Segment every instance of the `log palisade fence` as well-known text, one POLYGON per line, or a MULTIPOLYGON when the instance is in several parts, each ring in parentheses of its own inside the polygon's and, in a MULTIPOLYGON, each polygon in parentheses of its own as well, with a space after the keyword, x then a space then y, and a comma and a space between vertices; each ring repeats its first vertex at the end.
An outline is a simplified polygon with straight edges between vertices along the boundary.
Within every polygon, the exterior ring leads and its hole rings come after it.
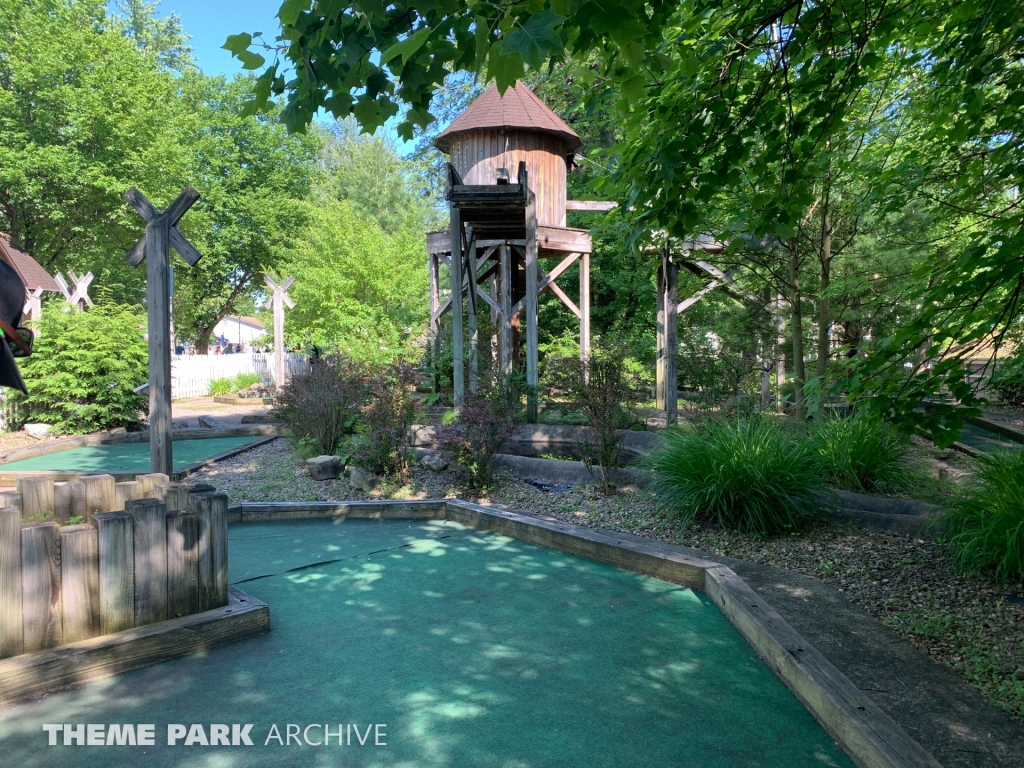
POLYGON ((84 476, 79 482, 56 483, 49 477, 18 478, 18 491, 0 493, 0 658, 13 657, 228 605, 227 497, 209 486, 170 482, 164 474, 148 474, 130 482, 116 483, 111 475, 84 476), (87 523, 65 525, 71 518, 86 519, 87 523))

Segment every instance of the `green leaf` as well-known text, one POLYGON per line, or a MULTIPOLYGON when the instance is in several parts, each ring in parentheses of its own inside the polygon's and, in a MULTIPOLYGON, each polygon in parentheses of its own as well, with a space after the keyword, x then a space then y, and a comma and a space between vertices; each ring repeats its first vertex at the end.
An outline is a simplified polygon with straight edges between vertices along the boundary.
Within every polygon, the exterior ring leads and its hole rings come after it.
POLYGON ((228 36, 225 43, 222 48, 231 52, 234 56, 238 56, 247 50, 252 41, 252 36, 247 33, 228 36))
POLYGON ((300 14, 304 11, 309 10, 310 4, 310 0, 284 0, 279 9, 278 16, 282 24, 288 26, 294 25, 300 14))
POLYGON ((524 65, 522 57, 517 53, 503 55, 500 50, 502 46, 495 45, 490 48, 488 59, 488 77, 495 80, 499 91, 503 93, 524 75, 524 65))
POLYGON ((242 63, 244 69, 249 70, 254 70, 259 68, 264 65, 266 60, 262 55, 248 51, 243 51, 236 55, 242 63))
POLYGON ((533 69, 539 69, 546 58, 553 54, 561 53, 564 49, 562 40, 554 29, 567 19, 548 9, 532 15, 526 23, 510 34, 503 40, 501 48, 503 54, 518 53, 525 62, 533 69))
POLYGON ((395 58, 401 56, 403 64, 419 50, 429 37, 433 30, 430 26, 425 26, 410 34, 402 41, 393 45, 383 52, 381 56, 381 65, 386 64, 395 58))

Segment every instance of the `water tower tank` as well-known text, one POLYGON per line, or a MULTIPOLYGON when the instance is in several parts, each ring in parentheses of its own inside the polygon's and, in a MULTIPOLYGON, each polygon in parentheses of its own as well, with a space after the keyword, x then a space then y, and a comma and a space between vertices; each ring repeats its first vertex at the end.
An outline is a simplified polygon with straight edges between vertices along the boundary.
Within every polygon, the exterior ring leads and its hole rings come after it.
POLYGON ((519 161, 526 162, 530 189, 535 193, 538 225, 566 227, 566 177, 569 159, 581 143, 577 134, 520 81, 500 96, 494 84, 473 102, 471 106, 438 136, 434 146, 450 156, 450 161, 466 185, 496 184, 500 169, 506 169, 510 182, 515 183, 519 161))

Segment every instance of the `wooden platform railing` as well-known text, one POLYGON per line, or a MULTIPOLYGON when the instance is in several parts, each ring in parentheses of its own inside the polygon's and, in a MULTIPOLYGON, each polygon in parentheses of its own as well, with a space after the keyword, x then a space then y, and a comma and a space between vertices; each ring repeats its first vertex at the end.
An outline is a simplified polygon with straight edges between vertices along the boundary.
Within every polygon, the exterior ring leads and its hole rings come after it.
POLYGON ((227 554, 227 496, 206 485, 168 482, 165 474, 141 475, 134 482, 116 483, 110 475, 89 476, 72 483, 55 483, 47 477, 19 478, 18 491, 0 495, 0 658, 8 658, 228 605, 227 554), (87 521, 60 525, 76 517, 87 521))

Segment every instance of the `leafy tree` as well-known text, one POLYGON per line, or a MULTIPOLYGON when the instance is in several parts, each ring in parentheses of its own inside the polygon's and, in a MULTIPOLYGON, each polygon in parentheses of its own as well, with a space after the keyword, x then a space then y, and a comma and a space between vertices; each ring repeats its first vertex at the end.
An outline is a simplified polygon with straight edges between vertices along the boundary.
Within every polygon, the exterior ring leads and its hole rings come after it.
POLYGON ((118 0, 116 6, 119 13, 115 18, 115 23, 119 24, 122 33, 134 41, 140 49, 156 57, 162 66, 181 72, 195 66, 194 50, 188 43, 190 37, 183 32, 180 14, 172 14, 162 17, 157 17, 157 9, 161 3, 157 2, 148 3, 143 0, 118 0))
POLYGON ((84 312, 73 311, 64 301, 49 302, 45 306, 33 354, 20 364, 29 394, 20 398, 27 421, 51 424, 57 433, 85 433, 117 427, 136 427, 139 423, 139 415, 147 410, 147 397, 134 391, 148 379, 148 349, 144 334, 144 310, 137 306, 115 304, 102 295, 93 308, 84 312))

